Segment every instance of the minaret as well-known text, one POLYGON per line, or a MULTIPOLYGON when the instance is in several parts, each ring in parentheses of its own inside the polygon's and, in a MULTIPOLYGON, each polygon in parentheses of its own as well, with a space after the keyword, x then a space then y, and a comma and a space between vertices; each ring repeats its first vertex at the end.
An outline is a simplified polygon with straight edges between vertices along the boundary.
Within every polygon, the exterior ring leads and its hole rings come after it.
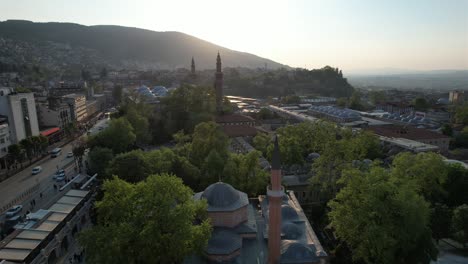
POLYGON ((280 155, 278 143, 278 137, 276 136, 274 145, 274 149, 272 154, 271 175, 271 184, 267 187, 267 191, 269 206, 269 211, 268 240, 268 264, 278 264, 280 260, 280 253, 281 231, 281 202, 284 195, 284 190, 281 184, 281 174, 280 155))
POLYGON ((223 75, 221 63, 221 59, 218 51, 216 65, 215 81, 214 85, 215 89, 216 101, 216 110, 218 114, 222 114, 223 104, 223 75))
POLYGON ((194 58, 192 55, 191 68, 191 76, 194 77, 196 76, 196 70, 195 65, 194 58))

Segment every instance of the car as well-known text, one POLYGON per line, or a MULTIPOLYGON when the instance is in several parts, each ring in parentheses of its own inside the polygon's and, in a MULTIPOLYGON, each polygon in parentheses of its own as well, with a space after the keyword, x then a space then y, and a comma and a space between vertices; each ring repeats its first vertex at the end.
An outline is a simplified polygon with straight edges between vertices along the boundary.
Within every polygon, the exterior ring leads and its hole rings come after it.
POLYGON ((32 171, 32 175, 34 175, 38 174, 42 171, 42 167, 41 166, 37 166, 33 168, 32 171))
POLYGON ((65 171, 62 169, 59 170, 54 174, 53 179, 57 179, 59 177, 65 177, 65 171))
POLYGON ((65 180, 65 174, 60 174, 62 175, 59 175, 56 177, 56 181, 59 182, 61 182, 65 180))
POLYGON ((73 157, 73 152, 68 152, 66 157, 69 158, 73 157))
POLYGON ((21 205, 15 205, 6 212, 6 216, 7 218, 11 218, 18 214, 22 210, 23 206, 21 205))

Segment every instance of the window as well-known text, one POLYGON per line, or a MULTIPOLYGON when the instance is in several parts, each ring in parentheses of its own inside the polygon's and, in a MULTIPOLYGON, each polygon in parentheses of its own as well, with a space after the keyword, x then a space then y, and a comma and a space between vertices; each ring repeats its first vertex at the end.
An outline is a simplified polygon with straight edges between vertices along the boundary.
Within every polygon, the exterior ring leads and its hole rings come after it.
POLYGON ((0 143, 5 143, 5 138, 0 138, 0 143))
POLYGON ((31 137, 32 135, 32 133, 30 121, 29 112, 26 98, 22 98, 20 101, 21 103, 21 107, 23 115, 24 124, 25 128, 26 137, 31 137))

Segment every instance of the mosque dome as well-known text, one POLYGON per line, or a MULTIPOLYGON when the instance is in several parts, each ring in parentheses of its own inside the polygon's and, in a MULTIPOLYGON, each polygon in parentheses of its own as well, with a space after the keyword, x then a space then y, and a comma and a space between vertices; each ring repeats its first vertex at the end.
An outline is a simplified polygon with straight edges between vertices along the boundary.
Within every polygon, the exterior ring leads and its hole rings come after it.
POLYGON ((296 210, 289 205, 285 204, 284 203, 281 207, 282 218, 286 220, 295 220, 298 218, 298 214, 297 214, 296 210))
POLYGON ((296 263, 303 262, 307 263, 316 261, 317 257, 315 253, 315 248, 312 248, 306 245, 296 241, 286 240, 281 241, 281 263, 296 263))
POLYGON ((240 196, 239 192, 230 185, 222 182, 218 182, 211 185, 206 188, 201 197, 207 199, 208 205, 215 207, 227 207, 234 204, 240 200, 240 196))
POLYGON ((299 238, 301 236, 302 232, 301 228, 296 224, 290 222, 283 224, 283 225, 281 230, 285 237, 285 239, 290 239, 294 240, 299 238))

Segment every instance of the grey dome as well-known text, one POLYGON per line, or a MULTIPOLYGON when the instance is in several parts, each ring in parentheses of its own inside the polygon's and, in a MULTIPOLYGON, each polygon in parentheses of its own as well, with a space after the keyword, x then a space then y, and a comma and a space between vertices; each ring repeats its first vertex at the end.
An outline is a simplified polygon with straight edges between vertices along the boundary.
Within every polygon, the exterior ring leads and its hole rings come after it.
POLYGON ((294 240, 299 238, 301 236, 302 232, 301 228, 296 224, 292 223, 284 223, 282 227, 282 233, 284 234, 285 238, 286 239, 290 239, 294 240))
POLYGON ((218 182, 207 187, 203 193, 201 197, 207 199, 209 205, 216 207, 225 207, 235 203, 240 199, 239 192, 230 185, 222 182, 218 182))
POLYGON ((295 241, 287 240, 283 240, 281 243, 281 263, 296 263, 300 262, 303 263, 307 263, 317 261, 317 257, 315 252, 315 248, 313 249, 301 243, 295 241))
POLYGON ((284 204, 281 207, 282 218, 286 220, 294 220, 298 218, 298 215, 295 209, 288 205, 284 204))

